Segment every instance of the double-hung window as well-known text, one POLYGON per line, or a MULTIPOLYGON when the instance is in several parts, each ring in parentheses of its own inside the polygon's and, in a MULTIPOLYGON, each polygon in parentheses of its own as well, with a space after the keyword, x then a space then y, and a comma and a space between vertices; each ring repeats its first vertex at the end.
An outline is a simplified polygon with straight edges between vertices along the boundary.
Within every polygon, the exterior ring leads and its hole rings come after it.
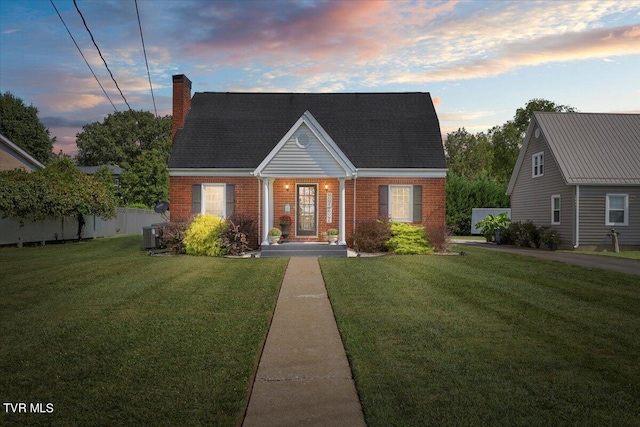
POLYGON ((422 212, 422 185, 379 185, 379 198, 378 213, 380 218, 387 218, 392 221, 417 223, 423 221, 422 212))
POLYGON ((554 195, 551 199, 551 224, 554 225, 559 225, 561 222, 560 217, 561 219, 561 196, 559 195, 554 195))
POLYGON ((533 178, 543 176, 544 172, 544 152, 540 152, 535 154, 532 156, 532 176, 533 178))
POLYGON ((221 218, 228 218, 233 216, 235 208, 235 184, 229 183, 224 184, 220 183, 200 183, 196 184, 192 184, 192 213, 193 215, 210 213, 221 218))
POLYGON ((628 194, 606 194, 606 212, 605 225, 612 226, 627 226, 629 219, 629 207, 628 203, 629 201, 628 194))
POLYGON ((393 221, 404 222, 412 222, 412 211, 413 207, 412 198, 412 185, 390 185, 389 188, 390 216, 393 221))
POLYGON ((206 213, 215 215, 221 218, 225 218, 226 214, 225 210, 226 206, 225 193, 225 184, 202 184, 203 201, 202 206, 202 214, 206 213))

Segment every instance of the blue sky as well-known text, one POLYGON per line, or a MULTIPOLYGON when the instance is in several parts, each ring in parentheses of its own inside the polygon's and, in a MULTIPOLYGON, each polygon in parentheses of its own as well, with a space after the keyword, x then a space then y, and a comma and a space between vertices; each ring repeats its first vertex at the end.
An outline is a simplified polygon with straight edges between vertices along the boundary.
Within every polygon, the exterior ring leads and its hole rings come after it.
MULTIPOLYGON (((640 0, 590 1, 321 1, 309 0, 263 1, 137 0, 157 109, 160 115, 171 114, 171 75, 184 73, 193 81, 193 91, 338 92, 431 92, 444 134, 462 127, 474 133, 504 123, 531 98, 543 98, 587 112, 640 112, 640 0)), ((75 136, 84 124, 99 121, 114 111, 72 41, 49 0, 1 0, 0 5, 0 92, 10 92, 40 109, 40 119, 57 139, 56 148, 75 155, 75 136)), ((132 109, 154 111, 133 0, 75 0, 124 95, 132 109)), ((91 41, 72 0, 52 0, 118 111, 127 108, 91 41)))

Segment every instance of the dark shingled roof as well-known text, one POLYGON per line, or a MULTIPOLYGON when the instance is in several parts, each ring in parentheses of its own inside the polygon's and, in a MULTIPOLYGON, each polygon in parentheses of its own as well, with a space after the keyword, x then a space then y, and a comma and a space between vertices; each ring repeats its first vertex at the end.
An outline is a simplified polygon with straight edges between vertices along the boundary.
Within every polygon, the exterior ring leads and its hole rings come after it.
POLYGON ((349 159, 358 168, 446 168, 444 153, 438 119, 429 93, 339 93, 321 94, 299 93, 213 93, 195 93, 183 128, 179 129, 176 135, 169 164, 169 168, 256 168, 303 114, 307 109, 320 124, 349 159))

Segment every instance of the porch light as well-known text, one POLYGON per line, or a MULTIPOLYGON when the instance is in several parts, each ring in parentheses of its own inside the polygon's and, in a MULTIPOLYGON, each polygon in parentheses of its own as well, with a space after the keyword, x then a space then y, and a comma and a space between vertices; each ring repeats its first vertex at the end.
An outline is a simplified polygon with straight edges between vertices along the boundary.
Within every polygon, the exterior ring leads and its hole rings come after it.
POLYGON ((324 189, 325 187, 325 192, 329 191, 328 190, 328 186, 329 188, 328 184, 325 184, 324 189))
POLYGON ((285 190, 288 191, 289 191, 289 184, 287 184, 289 183, 285 184, 285 190))

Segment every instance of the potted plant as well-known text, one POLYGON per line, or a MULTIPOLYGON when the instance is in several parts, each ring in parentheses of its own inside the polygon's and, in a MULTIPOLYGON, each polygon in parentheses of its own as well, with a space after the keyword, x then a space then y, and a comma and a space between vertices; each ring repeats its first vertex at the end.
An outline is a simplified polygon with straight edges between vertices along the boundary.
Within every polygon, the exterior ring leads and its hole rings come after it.
POLYGON ((270 243, 273 244, 278 244, 278 240, 279 241, 282 234, 281 230, 275 227, 270 229, 268 234, 270 243))
POLYGON ((287 238, 289 234, 290 224, 291 226, 292 221, 291 217, 288 215, 283 215, 279 217, 279 225, 281 226, 283 239, 287 238))
POLYGON ((327 237, 327 241, 331 244, 336 244, 338 240, 339 231, 336 229, 328 229, 326 233, 327 237))
POLYGON ((507 217, 507 213, 504 212, 497 215, 490 214, 485 218, 477 223, 474 227, 482 228, 482 232, 487 242, 494 240, 498 244, 500 244, 500 235, 502 230, 507 228, 511 220, 507 217))

